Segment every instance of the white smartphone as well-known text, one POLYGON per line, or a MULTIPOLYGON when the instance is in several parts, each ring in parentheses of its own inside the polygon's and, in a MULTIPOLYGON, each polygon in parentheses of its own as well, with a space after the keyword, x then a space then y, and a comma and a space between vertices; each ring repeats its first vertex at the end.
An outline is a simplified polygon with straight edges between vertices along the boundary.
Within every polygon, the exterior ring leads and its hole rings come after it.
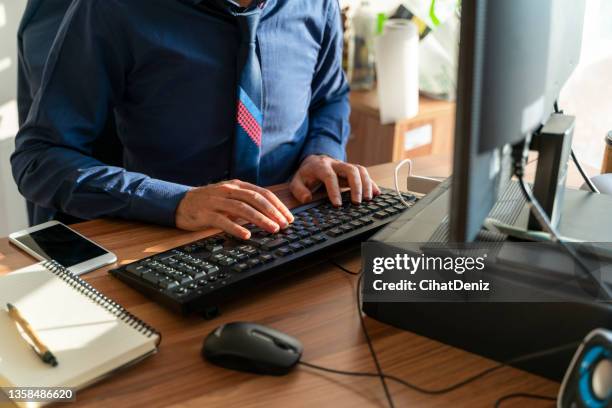
POLYGON ((58 221, 50 221, 9 235, 10 242, 39 260, 54 260, 71 271, 76 276, 116 262, 117 258, 114 254, 58 221))

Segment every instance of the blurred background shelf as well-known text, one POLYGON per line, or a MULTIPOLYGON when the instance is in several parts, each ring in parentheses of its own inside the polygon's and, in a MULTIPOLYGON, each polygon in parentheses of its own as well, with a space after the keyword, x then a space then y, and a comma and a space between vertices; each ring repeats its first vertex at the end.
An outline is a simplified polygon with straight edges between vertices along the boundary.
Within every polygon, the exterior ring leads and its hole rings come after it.
POLYGON ((399 121, 393 124, 381 125, 377 91, 372 91, 353 91, 350 96, 352 112, 350 121, 352 129, 351 136, 347 148, 347 155, 348 161, 368 166, 410 158, 432 155, 448 155, 452 152, 455 112, 455 102, 436 100, 421 96, 418 115, 412 118, 399 121))

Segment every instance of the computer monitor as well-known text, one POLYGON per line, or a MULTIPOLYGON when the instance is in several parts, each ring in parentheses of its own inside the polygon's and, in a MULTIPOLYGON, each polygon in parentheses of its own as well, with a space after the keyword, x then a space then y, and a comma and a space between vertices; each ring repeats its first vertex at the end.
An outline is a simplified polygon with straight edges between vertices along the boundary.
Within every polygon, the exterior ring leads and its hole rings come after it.
MULTIPOLYGON (((454 158, 450 213, 449 238, 450 242, 469 242, 476 238, 486 218, 512 175, 512 146, 530 139, 549 119, 561 89, 577 65, 581 48, 585 4, 585 0, 468 0, 462 2, 462 23, 461 28, 454 158)), ((545 196, 558 193, 548 187, 556 180, 545 180, 540 194, 545 196)), ((548 173, 560 177, 559 171, 553 171, 548 173)), ((555 160, 549 160, 548 165, 555 166, 555 160)), ((550 218, 557 222, 559 213, 550 218)), ((550 206, 554 206, 554 198, 550 197, 550 206)), ((548 163, 540 158, 542 165, 548 163)), ((546 171, 538 169, 539 174, 546 171)))

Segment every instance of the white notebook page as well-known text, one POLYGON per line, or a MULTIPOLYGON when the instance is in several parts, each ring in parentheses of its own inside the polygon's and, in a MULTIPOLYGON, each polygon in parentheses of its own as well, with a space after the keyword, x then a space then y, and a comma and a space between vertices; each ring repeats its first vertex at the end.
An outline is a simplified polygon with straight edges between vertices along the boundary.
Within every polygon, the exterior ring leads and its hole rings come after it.
POLYGON ((157 335, 147 336, 125 323, 46 269, 40 263, 0 277, 0 378, 14 386, 56 386, 80 388, 114 370, 156 349, 157 335), (55 367, 43 363, 20 334, 18 327, 6 312, 6 302, 14 304, 60 363, 55 367))

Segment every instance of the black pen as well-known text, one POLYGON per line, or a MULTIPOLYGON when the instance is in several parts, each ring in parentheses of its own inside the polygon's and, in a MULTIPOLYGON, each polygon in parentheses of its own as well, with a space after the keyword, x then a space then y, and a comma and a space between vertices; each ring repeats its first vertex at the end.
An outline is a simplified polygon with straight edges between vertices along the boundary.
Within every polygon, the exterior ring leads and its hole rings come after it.
POLYGON ((48 364, 54 367, 58 365, 58 361, 45 344, 44 344, 33 330, 29 324, 22 316, 18 310, 14 305, 7 303, 7 311, 10 318, 22 329, 24 333, 33 345, 33 349, 44 363, 48 364))

